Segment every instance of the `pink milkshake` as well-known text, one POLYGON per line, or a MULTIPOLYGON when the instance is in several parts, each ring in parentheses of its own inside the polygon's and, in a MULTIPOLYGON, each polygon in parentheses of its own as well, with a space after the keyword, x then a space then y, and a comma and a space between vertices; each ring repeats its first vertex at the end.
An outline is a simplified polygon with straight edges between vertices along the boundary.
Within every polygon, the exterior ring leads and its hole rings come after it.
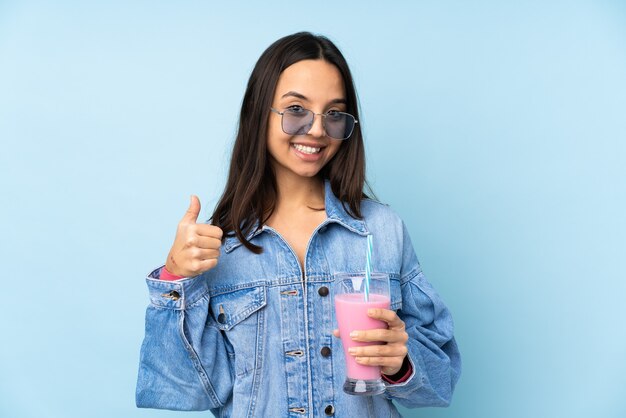
POLYGON ((369 301, 365 302, 363 293, 344 293, 335 296, 335 304, 336 316, 339 327, 340 335, 345 354, 347 369, 347 377, 356 380, 373 380, 380 379, 380 367, 376 366, 367 366, 356 363, 353 356, 348 353, 348 348, 371 345, 382 344, 374 342, 355 342, 349 335, 352 330, 365 330, 385 328, 388 327, 386 322, 370 318, 367 314, 368 309, 373 308, 382 308, 389 309, 390 305, 390 298, 387 296, 373 293, 369 295, 369 301))

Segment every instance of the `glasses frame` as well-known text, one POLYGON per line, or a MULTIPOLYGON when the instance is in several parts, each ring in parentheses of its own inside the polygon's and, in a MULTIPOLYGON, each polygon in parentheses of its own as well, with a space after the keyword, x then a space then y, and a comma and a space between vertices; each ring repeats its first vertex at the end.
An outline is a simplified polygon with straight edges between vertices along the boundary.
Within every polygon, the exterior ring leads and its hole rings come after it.
MULTIPOLYGON (((354 123, 350 132, 348 136, 344 138, 335 138, 329 135, 326 129, 325 125, 324 118, 328 116, 328 112, 324 113, 316 113, 309 109, 303 108, 301 109, 311 112, 313 115, 313 120, 311 124, 311 129, 315 121, 315 116, 322 116, 322 125, 327 136, 333 139, 340 140, 346 140, 350 138, 358 121, 352 114, 346 112, 336 111, 332 111, 338 113, 350 116, 354 119, 354 123)), ((291 135, 296 135, 285 131, 283 124, 283 120, 285 111, 282 112, 272 107, 271 106, 270 110, 275 113, 281 116, 281 128, 284 133, 291 135)), ((305 134, 299 134, 304 135, 308 134, 308 132, 305 134)))

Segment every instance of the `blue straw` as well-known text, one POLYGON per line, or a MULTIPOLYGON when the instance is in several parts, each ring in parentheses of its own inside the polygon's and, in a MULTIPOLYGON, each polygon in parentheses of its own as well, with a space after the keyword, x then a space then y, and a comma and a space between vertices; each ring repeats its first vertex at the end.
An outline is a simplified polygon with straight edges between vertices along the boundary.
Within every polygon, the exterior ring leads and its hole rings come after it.
POLYGON ((372 240, 372 234, 367 235, 367 250, 366 269, 364 289, 365 301, 368 302, 369 300, 370 287, 371 273, 371 267, 372 245, 373 247, 372 240))

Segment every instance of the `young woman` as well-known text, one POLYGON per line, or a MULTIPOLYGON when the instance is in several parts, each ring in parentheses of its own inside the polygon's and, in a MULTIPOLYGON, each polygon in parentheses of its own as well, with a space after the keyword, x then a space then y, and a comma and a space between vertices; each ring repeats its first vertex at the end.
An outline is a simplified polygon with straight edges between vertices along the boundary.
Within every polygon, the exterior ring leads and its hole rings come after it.
POLYGON ((262 54, 250 77, 244 99, 226 187, 209 224, 196 223, 201 204, 195 195, 180 223, 165 265, 151 272, 147 280, 151 301, 146 314, 146 333, 142 347, 136 398, 138 406, 182 410, 210 410, 218 417, 399 417, 392 400, 408 407, 448 405, 461 367, 450 314, 423 274, 404 224, 390 208, 365 196, 365 157, 355 89, 348 65, 339 50, 327 38, 301 32, 276 41, 262 54), (372 271, 388 275, 391 289, 391 309, 375 309, 369 316, 387 322, 388 330, 358 331, 352 338, 357 341, 386 343, 361 347, 351 353, 359 364, 380 366, 386 389, 382 396, 351 396, 344 393, 345 359, 337 331, 332 296, 337 273, 364 272, 367 234, 374 236, 372 271))

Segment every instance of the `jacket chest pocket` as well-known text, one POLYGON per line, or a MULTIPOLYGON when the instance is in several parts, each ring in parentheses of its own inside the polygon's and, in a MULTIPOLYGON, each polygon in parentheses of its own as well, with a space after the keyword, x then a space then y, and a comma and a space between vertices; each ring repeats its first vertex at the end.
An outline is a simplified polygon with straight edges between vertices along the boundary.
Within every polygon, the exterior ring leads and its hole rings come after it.
POLYGON ((210 298, 210 312, 218 328, 223 331, 231 346, 234 359, 235 372, 239 376, 247 375, 251 370, 260 368, 262 361, 260 354, 262 350, 262 338, 264 333, 265 321, 263 308, 266 304, 266 290, 264 285, 242 288, 217 290, 210 298))

